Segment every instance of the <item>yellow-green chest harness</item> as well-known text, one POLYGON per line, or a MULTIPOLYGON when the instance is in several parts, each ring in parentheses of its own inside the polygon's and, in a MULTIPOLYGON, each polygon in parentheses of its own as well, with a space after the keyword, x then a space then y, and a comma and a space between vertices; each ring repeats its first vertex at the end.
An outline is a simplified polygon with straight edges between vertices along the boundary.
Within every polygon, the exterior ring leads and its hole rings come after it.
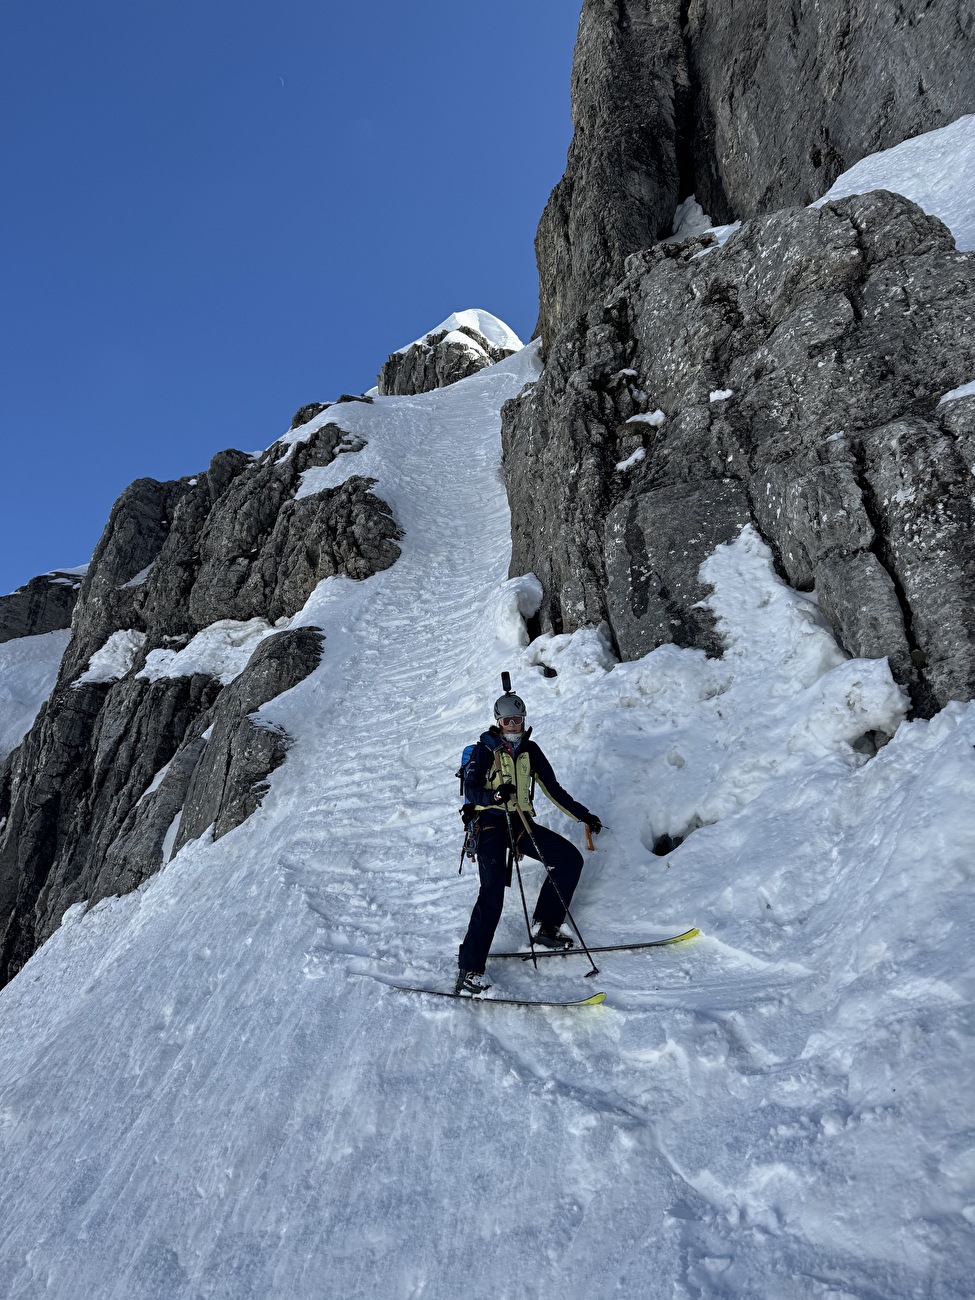
POLYGON ((483 811, 488 808, 507 810, 513 812, 519 809, 530 816, 534 816, 534 809, 532 799, 534 785, 529 754, 524 744, 513 758, 505 746, 500 747, 494 751, 494 760, 486 779, 486 787, 491 790, 495 790, 505 783, 514 784, 517 793, 505 804, 494 803, 478 806, 478 811, 483 811))

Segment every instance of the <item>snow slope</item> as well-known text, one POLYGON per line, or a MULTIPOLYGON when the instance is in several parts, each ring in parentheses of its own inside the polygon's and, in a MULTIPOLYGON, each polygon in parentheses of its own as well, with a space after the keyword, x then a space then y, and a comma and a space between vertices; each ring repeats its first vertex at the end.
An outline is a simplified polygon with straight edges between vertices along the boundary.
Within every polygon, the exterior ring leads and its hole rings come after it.
POLYGON ((0 645, 0 762, 18 746, 31 727, 41 707, 50 694, 55 684, 63 655, 71 635, 69 629, 14 639, 0 645))
MULTIPOLYGON (((374 474, 405 530, 402 559, 369 581, 326 580, 294 622, 325 627, 326 655, 313 676, 261 711, 298 737, 261 810, 217 843, 192 843, 138 893, 73 912, 0 998, 0 1296, 114 1300, 525 1297, 968 1297, 975 1195, 971 954, 975 709, 954 705, 930 723, 901 724, 904 702, 883 661, 846 661, 809 599, 780 583, 758 538, 749 532, 707 562, 730 649, 722 661, 667 645, 634 664, 616 665, 599 629, 528 642, 523 622, 540 598, 534 578, 507 579, 509 520, 499 470, 499 406, 536 372, 533 349, 435 393, 344 406, 341 420, 364 447, 326 467, 315 490, 350 472, 374 474), (580 885, 574 914, 593 943, 702 927, 703 938, 674 948, 605 957, 597 982, 608 1002, 584 1012, 528 1011, 403 996, 396 982, 448 985, 476 886, 469 869, 460 877, 455 769, 462 746, 487 723, 501 668, 510 669, 560 778, 607 822, 580 885), (666 859, 649 851, 657 838, 692 832, 666 859), (868 733, 897 732, 872 760, 868 733)), ((593 991, 577 957, 488 968, 499 992, 576 997, 593 991)), ((524 922, 511 898, 497 945, 519 944, 524 922)), ((582 842, 578 830, 551 808, 545 821, 582 842)))
POLYGON ((904 195, 930 214, 939 217, 953 233, 958 250, 975 250, 975 114, 960 118, 946 127, 911 138, 890 149, 869 155, 840 176, 826 194, 812 206, 871 190, 885 189, 904 195))

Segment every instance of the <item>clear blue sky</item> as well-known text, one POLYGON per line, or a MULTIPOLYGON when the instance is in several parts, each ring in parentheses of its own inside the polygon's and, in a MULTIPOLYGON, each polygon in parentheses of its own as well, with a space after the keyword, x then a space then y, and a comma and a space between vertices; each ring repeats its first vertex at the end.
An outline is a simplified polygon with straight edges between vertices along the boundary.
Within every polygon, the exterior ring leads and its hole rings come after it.
POLYGON ((462 307, 486 307, 529 338, 538 305, 532 239, 547 194, 562 173, 570 134, 568 74, 581 0, 496 0, 480 5, 447 0, 376 0, 360 6, 292 0, 6 0, 0 9, 0 166, 3 176, 0 364, 3 432, 0 591, 9 591, 36 573, 88 560, 117 494, 136 477, 171 478, 201 470, 219 448, 263 448, 284 430, 298 405, 368 388, 385 356, 462 307))

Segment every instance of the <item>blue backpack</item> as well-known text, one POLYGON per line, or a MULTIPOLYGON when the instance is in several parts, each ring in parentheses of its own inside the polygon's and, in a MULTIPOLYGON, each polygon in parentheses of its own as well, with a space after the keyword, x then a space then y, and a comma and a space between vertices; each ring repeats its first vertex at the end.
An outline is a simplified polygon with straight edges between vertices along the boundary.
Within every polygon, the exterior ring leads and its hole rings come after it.
MULTIPOLYGON (((473 757, 477 742, 465 746, 463 751, 460 766, 455 774, 459 781, 459 793, 462 800, 464 799, 466 781, 471 773, 473 757)), ((473 816, 473 806, 465 802, 461 808, 460 813, 466 826, 473 816)))
MULTIPOLYGON (((459 874, 463 872, 464 857, 476 862, 477 838, 476 817, 474 805, 464 802, 459 812, 463 822, 465 833, 463 845, 461 850, 459 874)), ((472 765, 476 743, 464 747, 460 766, 455 774, 460 781, 460 798, 464 799, 465 784, 472 765)))

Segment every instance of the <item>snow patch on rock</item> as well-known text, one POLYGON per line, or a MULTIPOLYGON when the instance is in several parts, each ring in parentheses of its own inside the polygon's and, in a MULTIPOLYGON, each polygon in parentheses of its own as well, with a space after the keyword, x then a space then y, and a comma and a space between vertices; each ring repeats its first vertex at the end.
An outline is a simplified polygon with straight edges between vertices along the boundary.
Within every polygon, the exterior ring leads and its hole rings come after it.
POLYGON ((693 235, 707 232, 713 228, 712 220, 704 211, 702 206, 698 202, 695 195, 691 195, 677 206, 672 225, 672 234, 666 242, 675 242, 693 235))
POLYGON ((615 467, 617 472, 625 472, 633 468, 641 461, 645 458, 645 450, 642 446, 637 448, 625 459, 616 463, 615 467))
POLYGON ((196 634, 186 646, 179 650, 156 649, 150 652, 138 677, 153 681, 202 673, 217 678, 225 685, 234 680, 244 669, 257 646, 278 630, 264 619, 255 618, 247 621, 220 620, 196 634))
POLYGON ((940 399, 938 405, 941 406, 968 396, 975 396, 975 379, 946 393, 940 399))
POLYGON ((488 618, 493 627, 497 644, 502 647, 514 648, 528 645, 530 639, 526 625, 526 620, 536 614, 540 608, 544 593, 541 583, 533 573, 510 579, 501 585, 490 600, 488 618))
POLYGON ((840 176, 826 194, 811 207, 851 195, 882 189, 898 193, 914 202, 930 215, 937 217, 951 230, 959 251, 975 250, 975 115, 966 115, 945 127, 913 137, 889 149, 869 155, 840 176))
POLYGON ((147 635, 139 630, 123 629, 113 633, 101 648, 91 656, 87 670, 72 684, 75 689, 84 684, 112 682, 125 677, 131 670, 145 645, 147 635))

